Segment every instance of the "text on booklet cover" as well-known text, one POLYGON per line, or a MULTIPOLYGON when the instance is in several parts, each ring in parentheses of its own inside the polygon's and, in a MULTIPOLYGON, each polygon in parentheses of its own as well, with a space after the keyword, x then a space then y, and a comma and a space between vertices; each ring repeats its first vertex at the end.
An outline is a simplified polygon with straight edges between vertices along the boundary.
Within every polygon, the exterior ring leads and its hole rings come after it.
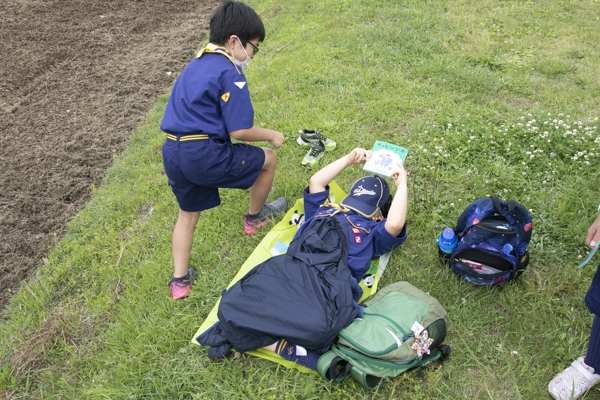
POLYGON ((377 140, 372 149, 372 155, 370 159, 365 162, 363 169, 369 172, 387 177, 391 177, 391 173, 398 162, 403 164, 408 153, 408 149, 397 145, 377 140))

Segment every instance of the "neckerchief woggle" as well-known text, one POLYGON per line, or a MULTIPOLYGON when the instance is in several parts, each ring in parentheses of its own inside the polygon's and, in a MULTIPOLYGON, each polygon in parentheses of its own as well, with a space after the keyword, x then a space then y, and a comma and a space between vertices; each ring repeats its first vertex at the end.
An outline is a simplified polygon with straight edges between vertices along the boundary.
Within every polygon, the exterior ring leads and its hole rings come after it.
POLYGON ((331 217, 339 213, 342 213, 352 227, 363 231, 367 234, 371 234, 371 230, 369 230, 359 226, 356 226, 348 216, 346 213, 349 211, 357 211, 350 208, 344 206, 340 204, 330 202, 328 198, 324 204, 320 205, 319 208, 325 208, 334 209, 334 212, 325 212, 327 211, 317 212, 314 216, 314 218, 331 217))

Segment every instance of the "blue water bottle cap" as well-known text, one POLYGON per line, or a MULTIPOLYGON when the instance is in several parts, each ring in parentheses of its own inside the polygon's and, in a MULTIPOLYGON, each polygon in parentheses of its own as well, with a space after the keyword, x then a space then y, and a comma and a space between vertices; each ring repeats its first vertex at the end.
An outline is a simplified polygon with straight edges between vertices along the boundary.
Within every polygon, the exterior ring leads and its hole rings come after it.
POLYGON ((441 250, 446 253, 451 253, 458 244, 458 239, 454 232, 453 228, 444 228, 438 240, 438 245, 441 250))

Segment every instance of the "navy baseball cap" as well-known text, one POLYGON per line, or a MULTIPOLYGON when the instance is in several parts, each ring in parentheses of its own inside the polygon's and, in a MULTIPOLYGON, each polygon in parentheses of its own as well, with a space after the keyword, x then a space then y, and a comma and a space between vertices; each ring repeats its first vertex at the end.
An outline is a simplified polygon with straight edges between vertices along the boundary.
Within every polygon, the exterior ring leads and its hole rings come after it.
POLYGON ((347 197, 342 200, 341 205, 351 209, 365 216, 370 218, 374 217, 377 212, 387 201, 390 197, 390 190, 386 181, 379 177, 373 176, 366 176, 356 181, 353 185, 347 197))

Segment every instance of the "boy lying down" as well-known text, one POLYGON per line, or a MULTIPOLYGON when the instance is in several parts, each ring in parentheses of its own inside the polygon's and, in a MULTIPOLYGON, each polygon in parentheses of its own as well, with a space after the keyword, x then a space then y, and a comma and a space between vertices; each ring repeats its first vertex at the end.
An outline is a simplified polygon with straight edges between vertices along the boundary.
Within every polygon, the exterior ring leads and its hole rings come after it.
POLYGON ((386 253, 399 246, 406 240, 407 176, 402 164, 395 165, 392 175, 397 191, 392 199, 387 181, 375 176, 366 176, 357 180, 340 204, 329 203, 329 183, 345 169, 354 164, 362 164, 372 155, 370 150, 355 148, 350 153, 326 166, 314 174, 304 191, 305 223, 301 225, 286 253, 271 258, 259 264, 230 288, 223 292, 218 311, 219 321, 197 338, 199 344, 211 347, 207 355, 212 358, 225 357, 232 346, 238 353, 264 348, 280 355, 284 358, 315 370, 318 359, 332 344, 341 330, 355 319, 362 316, 363 309, 358 303, 363 291, 358 284, 368 269, 372 259, 386 253))

